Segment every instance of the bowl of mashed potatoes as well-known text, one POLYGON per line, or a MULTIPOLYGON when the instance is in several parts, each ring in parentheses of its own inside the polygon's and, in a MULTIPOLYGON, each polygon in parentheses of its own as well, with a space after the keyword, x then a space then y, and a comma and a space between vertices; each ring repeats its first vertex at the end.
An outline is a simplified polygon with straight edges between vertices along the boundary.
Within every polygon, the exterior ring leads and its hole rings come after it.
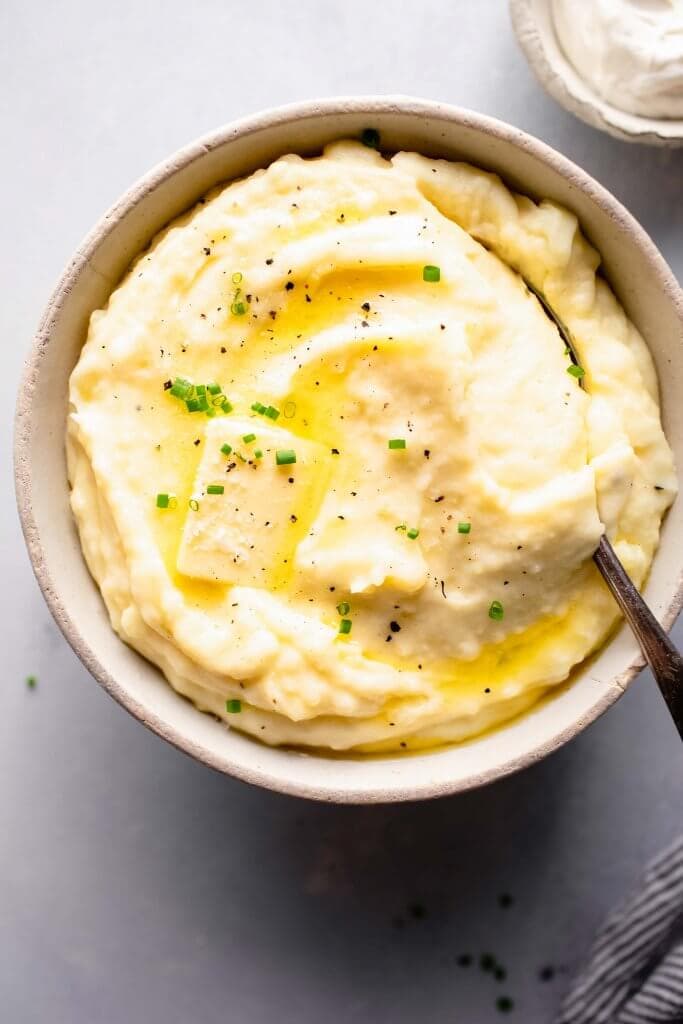
POLYGON ((273 789, 324 800, 368 802, 432 797, 480 785, 536 761, 574 736, 616 700, 642 665, 637 647, 591 560, 603 530, 660 619, 670 626, 681 604, 680 519, 674 461, 683 459, 681 295, 670 271, 644 231, 610 194, 559 154, 511 126, 446 105, 400 97, 335 99, 282 108, 232 124, 181 151, 134 186, 86 237, 50 300, 27 363, 17 410, 16 469, 19 510, 34 570, 54 617, 80 657, 105 689, 152 730, 211 767, 273 789), (527 282, 543 294, 573 334, 581 363, 576 366, 527 282))

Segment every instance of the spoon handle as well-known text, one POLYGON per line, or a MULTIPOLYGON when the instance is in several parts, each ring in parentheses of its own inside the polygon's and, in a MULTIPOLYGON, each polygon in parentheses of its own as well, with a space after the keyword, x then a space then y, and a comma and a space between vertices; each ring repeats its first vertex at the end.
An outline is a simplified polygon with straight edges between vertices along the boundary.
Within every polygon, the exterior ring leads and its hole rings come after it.
POLYGON ((626 572, 609 541, 603 536, 594 555, 594 561, 631 627, 664 698, 680 735, 683 740, 683 659, 650 610, 626 572))

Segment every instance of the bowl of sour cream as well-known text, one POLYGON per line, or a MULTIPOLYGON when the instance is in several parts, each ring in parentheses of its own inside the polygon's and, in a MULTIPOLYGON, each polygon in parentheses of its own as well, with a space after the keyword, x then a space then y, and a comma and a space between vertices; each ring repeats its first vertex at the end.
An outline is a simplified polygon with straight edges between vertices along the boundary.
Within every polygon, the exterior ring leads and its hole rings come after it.
POLYGON ((521 46, 534 73, 548 93, 564 107, 592 126, 624 140, 676 147, 683 143, 683 0, 596 0, 578 5, 570 0, 511 0, 510 7, 513 26, 521 46))

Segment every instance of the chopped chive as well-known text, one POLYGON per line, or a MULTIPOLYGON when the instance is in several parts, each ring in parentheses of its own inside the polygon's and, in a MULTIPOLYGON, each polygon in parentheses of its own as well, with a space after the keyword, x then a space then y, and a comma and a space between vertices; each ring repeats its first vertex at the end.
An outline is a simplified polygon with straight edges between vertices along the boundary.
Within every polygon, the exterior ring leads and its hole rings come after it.
POLYGON ((407 537, 412 540, 416 539, 419 535, 419 529, 415 528, 411 528, 407 530, 407 537))
POLYGON ((274 421, 278 419, 280 415, 280 411, 271 405, 267 406, 257 400, 251 406, 251 410, 267 417, 274 421))
POLYGON ((579 365, 573 364, 567 367, 567 373, 578 379, 585 377, 585 372, 584 368, 579 365))
POLYGON ((242 705, 241 700, 237 699, 228 699, 225 704, 226 712, 233 714, 240 713, 242 709, 242 705))
POLYGON ((212 407, 208 407, 206 411, 206 416, 210 418, 214 418, 217 414, 216 409, 212 407))
POLYGON ((197 400, 199 404, 199 410, 206 412, 209 408, 209 404, 205 394, 200 396, 197 400))
POLYGON ((213 395, 219 395, 222 389, 220 384, 216 383, 217 382, 212 382, 206 386, 206 390, 213 395))
POLYGON ((350 634, 352 627, 352 621, 347 618, 341 618, 339 625, 339 634, 346 635, 350 634))
POLYGON ((500 621, 504 618, 504 611, 502 603, 496 600, 491 603, 488 613, 491 620, 500 621))
POLYGON ((406 440, 402 438, 397 438, 388 440, 388 448, 392 450, 406 449, 406 440))
POLYGON ((224 443, 221 447, 220 451, 228 457, 232 452, 232 447, 229 443, 224 443))
POLYGON ((184 399, 189 395, 192 390, 192 386, 189 382, 183 381, 177 377, 176 380, 170 389, 170 394, 176 397, 184 399))
POLYGON ((469 534, 471 530, 471 523, 467 522, 459 522, 457 528, 459 534, 469 534))
POLYGON ((252 442, 256 440, 256 435, 253 433, 249 433, 242 436, 242 441, 247 444, 252 442))
POLYGON ((199 502, 195 499, 190 499, 188 504, 191 510, 196 512, 199 511, 199 502))
POLYGON ((207 486, 207 494, 214 495, 224 495, 224 485, 211 484, 207 486))
POLYGON ((196 385, 195 390, 197 396, 200 397, 204 396, 206 393, 206 385, 196 385))
POLYGON ((30 689, 35 689, 37 682, 37 677, 34 675, 30 675, 26 677, 26 686, 30 689))
POLYGON ((362 144, 370 148, 379 149, 380 145, 380 134, 378 130, 373 128, 365 128, 361 134, 361 140, 362 144))
POLYGON ((231 412, 233 408, 232 404, 226 399, 225 399, 220 406, 223 412, 227 414, 231 412))
POLYGON ((169 508, 170 500, 170 495, 166 493, 158 493, 156 497, 156 507, 161 509, 165 509, 169 508))
POLYGON ((240 316, 244 315, 247 311, 247 307, 245 303, 241 301, 236 301, 231 304, 230 310, 232 314, 236 316, 240 316))
POLYGON ((211 405, 215 408, 221 408, 226 400, 224 395, 220 392, 212 396, 211 401, 211 405))
POLYGON ((341 616, 346 616, 350 611, 350 603, 343 601, 336 604, 336 609, 341 616))
POLYGON ((439 282, 441 277, 441 272, 439 266, 429 265, 425 265, 423 268, 423 280, 432 283, 439 282))
POLYGON ((297 460, 295 451, 291 449, 278 449, 276 452, 276 465, 288 465, 296 463, 297 460))
POLYGON ((196 398, 186 399, 186 404, 187 410, 191 413, 197 412, 201 410, 200 400, 196 398))
POLYGON ((232 281, 234 284, 238 284, 242 282, 243 276, 241 272, 236 272, 232 274, 232 281))
POLYGON ((263 456, 263 451, 260 449, 255 449, 253 454, 256 459, 261 459, 263 456))

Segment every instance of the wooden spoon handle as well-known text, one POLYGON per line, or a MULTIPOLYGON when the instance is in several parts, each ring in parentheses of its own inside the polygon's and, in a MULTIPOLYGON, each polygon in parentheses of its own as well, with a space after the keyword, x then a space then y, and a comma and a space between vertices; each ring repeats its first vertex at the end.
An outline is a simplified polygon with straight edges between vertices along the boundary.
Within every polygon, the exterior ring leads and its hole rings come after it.
POLYGON ((632 629, 669 709, 671 715, 680 735, 683 740, 683 658, 655 618, 628 575, 607 538, 603 536, 594 555, 594 560, 632 629))

